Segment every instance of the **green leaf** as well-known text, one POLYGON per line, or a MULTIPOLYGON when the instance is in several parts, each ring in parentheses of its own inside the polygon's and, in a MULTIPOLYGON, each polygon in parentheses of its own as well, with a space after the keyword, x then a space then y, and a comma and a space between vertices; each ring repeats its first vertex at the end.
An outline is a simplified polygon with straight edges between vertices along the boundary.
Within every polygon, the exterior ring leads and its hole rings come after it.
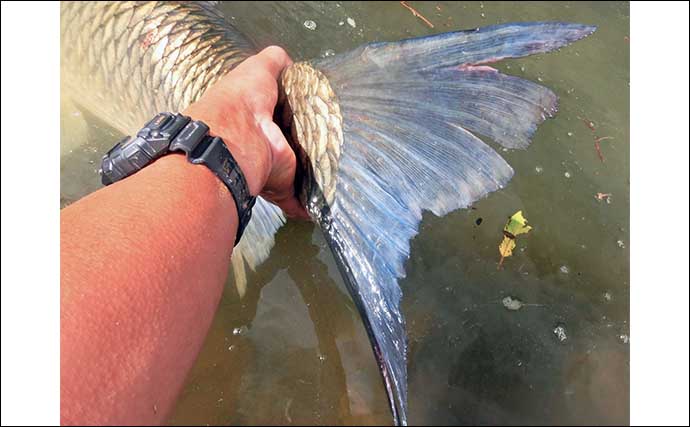
POLYGON ((516 245, 516 236, 527 233, 531 230, 531 226, 527 225, 527 219, 523 216, 522 211, 519 211, 510 217, 503 230, 504 237, 498 248, 501 256, 497 269, 501 267, 505 258, 512 256, 512 252, 516 245))
POLYGON ((512 236, 513 238, 518 235, 526 233, 530 231, 532 227, 527 224, 527 219, 523 215, 521 210, 512 215, 509 219, 504 228, 504 232, 509 234, 508 237, 512 236))

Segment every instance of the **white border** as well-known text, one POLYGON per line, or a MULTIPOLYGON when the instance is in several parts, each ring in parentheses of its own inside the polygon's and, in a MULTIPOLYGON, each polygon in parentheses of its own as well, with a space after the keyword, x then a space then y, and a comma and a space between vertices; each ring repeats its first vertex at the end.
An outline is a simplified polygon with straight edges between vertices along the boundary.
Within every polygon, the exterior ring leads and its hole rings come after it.
POLYGON ((688 425, 688 260, 689 256, 688 173, 688 2, 632 2, 631 7, 631 225, 631 336, 631 423, 638 425, 688 425))
MULTIPOLYGON (((2 2, 1 16, 2 52, 1 165, 2 235, 2 347, 2 425, 57 424, 59 420, 59 39, 59 3, 2 2)), ((634 2, 631 6, 631 369, 631 424, 688 425, 688 251, 688 60, 688 2, 634 2)))
POLYGON ((46 425, 59 423, 59 108, 59 2, 6 2, 1 3, 1 143, 1 259, 2 376, 2 396, 1 425, 46 425))

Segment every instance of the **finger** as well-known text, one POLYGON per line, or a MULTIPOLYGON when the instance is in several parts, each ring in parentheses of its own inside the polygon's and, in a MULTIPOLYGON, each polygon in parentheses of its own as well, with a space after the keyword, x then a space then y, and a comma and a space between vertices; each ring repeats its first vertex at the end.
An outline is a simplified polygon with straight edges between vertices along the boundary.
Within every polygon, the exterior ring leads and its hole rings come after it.
POLYGON ((261 61, 267 71, 277 80, 279 77, 281 72, 288 66, 292 64, 292 61, 286 51, 280 47, 276 46, 269 46, 263 50, 257 55, 257 59, 261 61))
POLYGON ((272 169, 263 190, 265 197, 272 201, 284 210, 288 217, 295 218, 310 219, 307 213, 295 196, 295 190, 294 183, 296 171, 296 160, 294 152, 287 142, 280 128, 271 119, 265 119, 260 124, 264 135, 269 142, 272 154, 272 169))
POLYGON ((277 195, 285 195, 294 196, 294 183, 297 171, 297 163, 295 153, 289 145, 278 126, 270 120, 264 120, 261 125, 263 132, 267 139, 271 152, 271 168, 264 187, 264 191, 270 191, 277 195))
POLYGON ((290 193, 277 194, 270 190, 266 190, 261 193, 261 195, 264 199, 276 205, 290 218, 303 219, 310 220, 310 217, 306 209, 299 200, 292 192, 290 193))
POLYGON ((311 218, 306 210, 298 200, 297 198, 293 197, 292 198, 286 199, 280 202, 276 203, 284 212, 288 218, 294 219, 311 220, 311 218))
POLYGON ((285 50, 277 46, 269 46, 261 51, 261 52, 245 60, 238 68, 249 73, 253 73, 255 70, 259 69, 267 71, 274 80, 278 79, 283 69, 292 64, 292 60, 291 59, 285 50))

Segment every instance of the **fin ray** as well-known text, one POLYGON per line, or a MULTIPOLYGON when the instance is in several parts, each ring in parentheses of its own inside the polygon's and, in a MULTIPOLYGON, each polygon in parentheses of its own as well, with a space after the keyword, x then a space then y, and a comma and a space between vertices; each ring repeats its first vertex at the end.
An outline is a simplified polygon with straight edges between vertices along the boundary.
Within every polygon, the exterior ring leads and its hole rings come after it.
POLYGON ((556 111, 556 96, 547 88, 521 78, 506 75, 480 64, 554 50, 593 32, 593 26, 553 23, 509 24, 388 43, 374 43, 344 54, 319 60, 312 63, 325 75, 336 94, 343 119, 343 143, 336 179, 336 198, 326 209, 330 215, 321 215, 321 225, 354 301, 361 314, 380 368, 396 424, 407 424, 407 368, 405 323, 400 308, 402 292, 397 280, 405 276, 404 264, 408 257, 410 239, 416 234, 424 209, 441 216, 453 210, 465 207, 507 184, 514 171, 499 154, 475 135, 483 135, 508 148, 527 148, 536 126, 556 111))
POLYGON ((241 299, 246 293, 247 280, 245 264, 253 271, 268 258, 270 251, 275 244, 275 235, 278 230, 285 222, 285 217, 279 208, 259 196, 252 210, 252 219, 248 224, 240 241, 234 249, 231 260, 233 268, 233 276, 235 280, 235 287, 241 299))

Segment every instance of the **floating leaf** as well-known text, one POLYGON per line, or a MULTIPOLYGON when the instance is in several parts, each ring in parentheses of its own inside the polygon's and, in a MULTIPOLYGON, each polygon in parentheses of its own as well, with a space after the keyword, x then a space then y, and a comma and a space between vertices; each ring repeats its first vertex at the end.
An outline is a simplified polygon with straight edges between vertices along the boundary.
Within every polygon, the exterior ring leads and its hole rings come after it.
POLYGON ((512 255, 512 251, 516 246, 515 239, 504 236, 503 240, 499 246, 499 251, 501 255, 502 258, 508 257, 512 255))
POLYGON ((529 232, 531 230, 531 226, 527 225, 527 220, 523 217, 522 211, 517 211, 514 215, 510 217, 504 228, 504 233, 508 233, 513 237, 529 232))
POLYGON ((517 235, 528 233, 532 227, 527 224, 527 219, 523 216, 522 211, 519 211, 510 217, 503 230, 504 237, 498 248, 501 258, 498 266, 499 270, 503 262, 506 257, 512 256, 512 252, 516 245, 515 239, 517 235))

